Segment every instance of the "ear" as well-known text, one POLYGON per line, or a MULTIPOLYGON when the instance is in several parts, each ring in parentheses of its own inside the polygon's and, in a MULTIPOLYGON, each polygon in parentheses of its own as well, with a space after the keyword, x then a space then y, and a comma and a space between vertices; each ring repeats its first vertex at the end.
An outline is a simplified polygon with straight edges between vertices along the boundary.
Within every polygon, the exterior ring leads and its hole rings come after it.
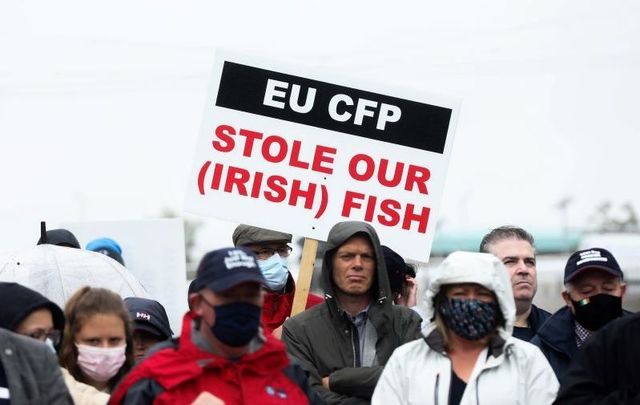
POLYGON ((203 307, 202 298, 200 294, 196 293, 193 293, 189 295, 188 300, 190 309, 199 317, 203 316, 202 315, 203 307))
POLYGON ((625 296, 626 290, 627 285, 625 283, 621 283, 621 298, 623 298, 625 296))
POLYGON ((575 312, 571 298, 568 292, 569 291, 564 290, 561 294, 563 299, 568 307, 570 308, 571 312, 575 314, 575 312))

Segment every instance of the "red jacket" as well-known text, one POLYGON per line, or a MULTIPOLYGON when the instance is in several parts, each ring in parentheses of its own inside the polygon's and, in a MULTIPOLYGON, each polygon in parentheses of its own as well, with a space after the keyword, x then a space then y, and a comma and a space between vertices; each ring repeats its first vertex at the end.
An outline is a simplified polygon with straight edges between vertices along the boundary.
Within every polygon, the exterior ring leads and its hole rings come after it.
MULTIPOLYGON (((269 292, 265 293, 264 302, 262 308, 262 324, 265 334, 271 334, 273 330, 281 326, 284 322, 291 314, 292 306, 295 293, 295 283, 290 274, 286 289, 290 292, 283 293, 269 292)), ((320 303, 324 302, 323 298, 314 294, 308 294, 305 310, 320 303)))
POLYGON ((109 404, 191 404, 201 392, 207 391, 220 398, 227 404, 268 404, 309 404, 305 390, 299 385, 287 370, 290 366, 284 345, 278 340, 270 336, 258 351, 243 356, 235 362, 200 349, 193 343, 191 334, 193 315, 190 311, 184 316, 181 336, 176 347, 166 347, 152 354, 133 369, 116 388, 111 397, 109 404))

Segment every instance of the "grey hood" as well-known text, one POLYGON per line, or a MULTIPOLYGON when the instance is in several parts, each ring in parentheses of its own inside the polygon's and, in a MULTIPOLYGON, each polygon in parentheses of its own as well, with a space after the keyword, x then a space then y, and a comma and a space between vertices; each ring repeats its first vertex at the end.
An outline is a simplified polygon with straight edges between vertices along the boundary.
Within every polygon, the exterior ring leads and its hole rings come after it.
POLYGON ((378 305, 387 306, 391 306, 391 291, 383 254, 380 242, 375 229, 367 223, 356 221, 347 221, 338 223, 332 227, 329 233, 326 249, 323 259, 321 278, 321 284, 324 290, 327 303, 333 309, 338 309, 335 301, 334 286, 332 276, 332 258, 337 249, 350 238, 357 234, 363 234, 368 237, 374 249, 376 260, 376 278, 371 288, 372 298, 372 305, 375 301, 378 305))

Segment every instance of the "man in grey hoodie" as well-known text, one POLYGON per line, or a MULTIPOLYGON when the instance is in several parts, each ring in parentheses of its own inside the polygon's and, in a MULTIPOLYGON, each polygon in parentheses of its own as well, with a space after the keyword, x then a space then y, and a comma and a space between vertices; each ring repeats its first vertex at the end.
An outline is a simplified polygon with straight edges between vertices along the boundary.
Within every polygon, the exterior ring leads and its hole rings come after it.
POLYGON ((290 354, 299 360, 303 368, 310 373, 310 383, 327 404, 368 404, 376 384, 386 362, 396 347, 420 337, 421 318, 413 311, 406 307, 393 305, 387 272, 379 239, 373 227, 367 223, 354 221, 337 223, 329 232, 322 268, 321 282, 325 293, 325 302, 315 306, 285 321, 282 338, 290 354))

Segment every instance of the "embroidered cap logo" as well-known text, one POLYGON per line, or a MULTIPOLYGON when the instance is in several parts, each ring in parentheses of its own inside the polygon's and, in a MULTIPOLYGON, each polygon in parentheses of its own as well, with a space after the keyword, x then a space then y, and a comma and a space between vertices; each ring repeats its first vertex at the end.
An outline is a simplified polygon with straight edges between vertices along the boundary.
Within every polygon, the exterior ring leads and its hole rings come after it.
POLYGON ((225 265, 229 271, 237 267, 252 268, 256 267, 256 263, 254 259, 243 251, 241 250, 232 250, 228 252, 228 257, 224 258, 225 265))
POLYGON ((146 319, 148 321, 152 320, 151 319, 151 315, 146 313, 136 312, 136 318, 139 319, 146 319))
POLYGON ((600 251, 592 250, 588 250, 590 251, 581 252, 580 255, 580 259, 582 260, 577 261, 576 265, 579 265, 585 262, 593 261, 608 262, 608 258, 602 256, 600 251))

